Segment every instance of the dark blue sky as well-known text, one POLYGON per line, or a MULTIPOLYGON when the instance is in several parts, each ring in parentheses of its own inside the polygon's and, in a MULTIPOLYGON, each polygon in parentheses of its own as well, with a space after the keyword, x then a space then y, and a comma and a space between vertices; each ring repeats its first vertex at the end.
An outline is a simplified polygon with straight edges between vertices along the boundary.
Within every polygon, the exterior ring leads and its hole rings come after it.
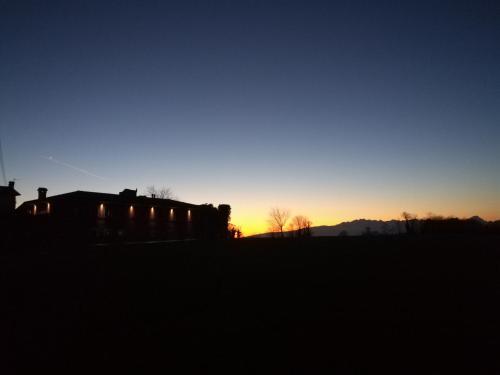
POLYGON ((172 186, 179 198, 195 202, 231 203, 235 219, 251 232, 261 230, 270 206, 280 205, 311 216, 316 225, 363 216, 386 218, 397 216, 403 210, 463 215, 479 214, 491 218, 500 216, 500 5, 499 1, 298 1, 147 1, 1 1, 0 10, 0 129, 8 178, 15 178, 25 200, 33 197, 36 186, 44 185, 54 194, 78 189, 115 192, 125 187, 144 189, 149 184, 172 186))

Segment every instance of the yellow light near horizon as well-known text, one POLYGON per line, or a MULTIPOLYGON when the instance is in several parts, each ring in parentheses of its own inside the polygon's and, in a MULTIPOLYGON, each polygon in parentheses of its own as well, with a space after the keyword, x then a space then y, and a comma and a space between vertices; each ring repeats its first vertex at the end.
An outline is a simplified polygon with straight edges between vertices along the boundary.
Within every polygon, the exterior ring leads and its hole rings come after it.
POLYGON ((377 220, 401 220, 402 211, 408 211, 423 219, 429 211, 445 216, 456 216, 465 218, 477 215, 486 220, 492 221, 500 219, 500 201, 498 197, 498 192, 486 190, 480 194, 461 188, 455 192, 451 191, 438 191, 429 196, 419 195, 414 197, 405 192, 400 195, 384 192, 380 192, 368 189, 361 194, 363 187, 355 186, 352 192, 348 189, 340 190, 335 198, 321 196, 322 190, 318 188, 318 194, 303 197, 299 194, 293 195, 286 195, 282 197, 278 194, 271 199, 266 194, 241 197, 239 193, 227 199, 231 204, 231 223, 241 228, 244 236, 268 232, 269 228, 269 211, 271 207, 282 207, 290 210, 292 218, 297 215, 305 215, 311 220, 314 227, 323 225, 330 226, 363 218, 377 220))
POLYGON ((247 220, 241 219, 236 219, 234 223, 239 223, 236 225, 242 229, 243 236, 249 236, 265 232, 268 230, 268 225, 265 218, 259 220, 259 219, 248 218, 247 220))

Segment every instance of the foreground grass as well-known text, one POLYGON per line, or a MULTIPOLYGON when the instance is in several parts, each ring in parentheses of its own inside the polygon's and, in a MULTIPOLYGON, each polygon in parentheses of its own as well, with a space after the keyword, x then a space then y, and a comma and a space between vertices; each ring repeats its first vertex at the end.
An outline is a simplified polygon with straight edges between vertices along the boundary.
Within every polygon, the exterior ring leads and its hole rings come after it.
POLYGON ((3 331, 8 347, 5 364, 12 370, 54 368, 77 371, 162 368, 186 372, 202 372, 228 366, 235 372, 314 373, 336 369, 348 373, 379 368, 407 373, 437 373, 467 370, 488 373, 500 370, 497 354, 499 347, 500 250, 498 237, 434 237, 313 238, 302 240, 251 239, 229 242, 202 242, 96 247, 33 247, 27 250, 9 249, 0 256, 4 308, 3 331))

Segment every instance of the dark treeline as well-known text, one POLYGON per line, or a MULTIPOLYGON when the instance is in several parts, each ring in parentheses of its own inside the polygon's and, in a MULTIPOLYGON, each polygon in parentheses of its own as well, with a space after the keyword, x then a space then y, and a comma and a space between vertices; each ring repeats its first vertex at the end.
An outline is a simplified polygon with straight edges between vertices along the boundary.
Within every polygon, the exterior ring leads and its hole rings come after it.
POLYGON ((449 218, 445 219, 425 219, 420 222, 421 230, 422 234, 500 234, 500 221, 488 222, 484 222, 484 223, 474 219, 468 219, 449 218))
POLYGON ((409 234, 437 235, 441 234, 445 235, 452 234, 500 234, 500 220, 490 222, 477 218, 462 219, 454 217, 445 218, 437 216, 439 217, 430 217, 423 219, 409 218, 405 220, 405 225, 406 233, 409 234))

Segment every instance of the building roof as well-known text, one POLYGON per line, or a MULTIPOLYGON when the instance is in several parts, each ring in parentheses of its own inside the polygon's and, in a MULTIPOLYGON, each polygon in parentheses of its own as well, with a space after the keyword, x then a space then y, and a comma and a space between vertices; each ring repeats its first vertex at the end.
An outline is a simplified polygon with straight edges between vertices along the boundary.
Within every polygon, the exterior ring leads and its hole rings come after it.
MULTIPOLYGON (((82 191, 79 190, 72 192, 51 196, 45 199, 49 201, 54 200, 64 200, 104 202, 104 203, 109 202, 131 204, 167 205, 174 207, 196 207, 197 205, 179 201, 168 199, 154 198, 143 196, 136 196, 129 193, 135 190, 125 189, 129 194, 116 194, 82 191)), ((33 204, 39 201, 39 199, 26 201, 18 207, 18 209, 26 205, 33 204)))
POLYGON ((0 186, 0 194, 2 195, 13 194, 14 196, 18 196, 21 194, 15 190, 15 189, 9 186, 0 186))

